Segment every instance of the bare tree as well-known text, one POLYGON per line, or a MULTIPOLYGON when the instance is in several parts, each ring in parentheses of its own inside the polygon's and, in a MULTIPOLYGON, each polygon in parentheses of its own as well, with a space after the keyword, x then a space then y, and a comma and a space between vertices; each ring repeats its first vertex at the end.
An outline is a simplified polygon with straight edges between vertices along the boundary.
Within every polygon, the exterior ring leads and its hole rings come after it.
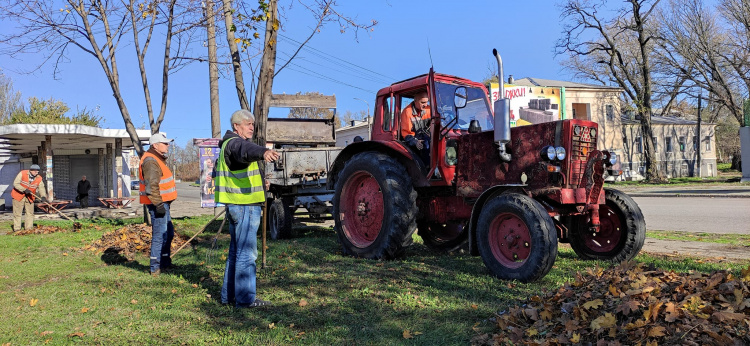
POLYGON ((279 14, 279 5, 277 0, 271 0, 267 2, 261 2, 259 8, 247 8, 237 3, 234 8, 229 4, 231 0, 224 0, 225 28, 234 70, 235 83, 241 107, 249 109, 249 105, 242 72, 243 62, 253 72, 252 56, 242 60, 239 54, 241 50, 237 48, 237 43, 242 43, 244 49, 248 47, 253 39, 259 38, 259 34, 250 30, 242 31, 244 26, 251 26, 261 18, 265 23, 265 32, 262 47, 259 54, 261 61, 254 66, 258 69, 258 73, 252 73, 253 82, 257 82, 255 90, 255 97, 252 109, 256 119, 255 124, 256 129, 255 142, 261 145, 265 145, 265 131, 273 85, 273 78, 285 68, 297 55, 304 46, 328 23, 337 23, 342 34, 351 29, 357 38, 358 29, 371 30, 378 22, 374 20, 366 24, 359 23, 355 18, 345 16, 336 10, 337 5, 334 0, 293 0, 289 3, 298 3, 305 8, 316 21, 307 38, 299 45, 294 54, 276 70, 276 46, 278 39, 278 32, 283 29, 283 24, 279 14), (234 19, 239 19, 236 13, 244 13, 245 24, 239 25, 234 19), (238 37, 237 33, 244 34, 238 37))
MULTIPOLYGON (((750 2, 739 0, 723 0, 717 8, 709 7, 701 0, 672 0, 663 16, 664 29, 663 34, 665 39, 661 42, 663 59, 677 75, 681 75, 688 79, 698 92, 705 91, 714 109, 714 122, 722 109, 726 110, 741 126, 745 125, 744 106, 750 90, 750 27, 750 2)), ((733 157, 732 165, 735 169, 739 164, 740 151, 738 146, 729 146, 723 151, 733 157)), ((725 139, 728 132, 724 131, 725 139)))
POLYGON ((5 123, 17 109, 22 108, 21 94, 20 91, 15 91, 13 87, 13 83, 11 79, 0 72, 0 123, 5 123))
POLYGON ((184 65, 186 60, 177 57, 188 47, 192 39, 192 29, 199 23, 194 19, 200 16, 194 1, 158 0, 146 3, 137 3, 133 0, 118 2, 102 1, 66 0, 64 8, 57 8, 55 3, 30 0, 17 0, 8 2, 0 8, 0 19, 17 22, 17 30, 0 35, 0 43, 4 48, 2 53, 13 55, 21 53, 43 54, 46 59, 43 64, 53 59, 56 75, 62 61, 67 61, 69 48, 78 49, 93 56, 100 65, 109 83, 128 132, 137 151, 142 154, 143 150, 132 121, 128 105, 123 96, 120 84, 118 57, 128 54, 125 46, 132 44, 135 49, 135 56, 138 63, 144 95, 144 100, 152 133, 158 132, 166 111, 169 75, 184 65), (154 114, 146 64, 146 55, 154 37, 164 38, 160 43, 163 50, 161 70, 160 106, 158 115, 154 114))
POLYGON ((640 118, 640 126, 643 140, 646 171, 646 179, 650 181, 665 181, 665 176, 658 166, 654 149, 651 121, 656 101, 660 101, 662 114, 668 111, 682 86, 681 80, 676 78, 668 83, 653 84, 658 72, 658 65, 653 60, 658 31, 653 19, 659 0, 626 0, 616 11, 603 13, 599 9, 607 9, 607 1, 567 0, 562 6, 562 16, 565 21, 561 39, 556 43, 556 54, 569 56, 566 66, 576 73, 576 76, 599 82, 606 85, 616 85, 623 88, 626 99, 640 118), (658 91, 666 97, 654 98, 658 91), (658 86, 669 86, 660 90, 658 86), (608 17, 606 13, 615 13, 608 17))

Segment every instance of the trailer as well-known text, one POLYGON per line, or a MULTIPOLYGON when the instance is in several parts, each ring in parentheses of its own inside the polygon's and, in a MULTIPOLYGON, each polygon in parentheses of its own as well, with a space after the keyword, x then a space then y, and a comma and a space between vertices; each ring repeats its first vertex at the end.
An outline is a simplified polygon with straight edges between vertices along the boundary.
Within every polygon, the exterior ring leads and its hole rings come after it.
POLYGON ((267 228, 271 239, 282 239, 291 237, 295 217, 303 216, 308 219, 317 220, 331 219, 333 191, 327 188, 328 170, 339 153, 343 148, 335 147, 335 119, 310 119, 268 118, 268 139, 267 146, 281 153, 279 160, 265 165, 265 177, 270 183, 268 194, 268 217, 267 228))

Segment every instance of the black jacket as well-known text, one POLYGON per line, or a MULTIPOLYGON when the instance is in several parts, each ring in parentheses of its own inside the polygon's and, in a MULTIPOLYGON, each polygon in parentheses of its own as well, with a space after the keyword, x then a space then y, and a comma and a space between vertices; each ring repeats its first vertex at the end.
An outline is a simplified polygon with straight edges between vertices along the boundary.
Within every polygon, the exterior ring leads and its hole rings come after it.
POLYGON ((225 141, 231 138, 236 138, 228 143, 224 153, 224 158, 230 170, 238 170, 247 168, 252 162, 258 161, 263 159, 263 155, 268 149, 258 145, 249 140, 244 140, 237 134, 231 131, 227 131, 219 144, 220 149, 225 141))
POLYGON ((87 195, 89 190, 90 190, 91 186, 90 182, 88 180, 84 181, 82 180, 78 182, 77 189, 77 194, 82 195, 87 195))

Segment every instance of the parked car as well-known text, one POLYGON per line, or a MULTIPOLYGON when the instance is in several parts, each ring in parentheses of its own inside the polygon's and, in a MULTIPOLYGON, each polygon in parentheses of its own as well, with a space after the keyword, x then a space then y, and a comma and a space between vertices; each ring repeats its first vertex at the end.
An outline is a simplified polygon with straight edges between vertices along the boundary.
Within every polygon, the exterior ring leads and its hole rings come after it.
POLYGON ((131 190, 138 190, 139 188, 139 180, 132 180, 130 186, 131 184, 131 190))

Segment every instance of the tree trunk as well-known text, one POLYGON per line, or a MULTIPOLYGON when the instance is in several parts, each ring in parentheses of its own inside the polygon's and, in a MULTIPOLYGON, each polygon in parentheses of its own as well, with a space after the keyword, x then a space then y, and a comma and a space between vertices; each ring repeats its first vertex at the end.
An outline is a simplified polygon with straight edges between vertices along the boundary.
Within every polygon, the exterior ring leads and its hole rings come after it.
POLYGON ((217 49, 215 36, 216 32, 215 21, 214 4, 213 0, 206 0, 207 37, 208 47, 209 80, 210 92, 211 122, 211 128, 212 138, 219 138, 221 134, 219 99, 219 92, 218 79, 219 81, 217 58, 217 49))
POLYGON ((270 0, 268 4, 268 13, 266 25, 265 42, 263 54, 260 68, 258 84, 256 92, 253 112, 255 117, 255 131, 254 140, 257 145, 265 146, 266 140, 266 125, 272 91, 274 72, 275 72, 276 50, 277 35, 279 26, 277 4, 277 0, 270 0))
MULTIPOLYGON (((222 0, 228 46, 229 46, 232 60, 232 64, 234 73, 235 85, 238 96, 240 107, 243 109, 249 110, 250 108, 245 88, 242 70, 241 61, 237 44, 235 41, 235 28, 233 22, 233 20, 231 0, 222 0)), ((257 124, 256 126, 256 132, 257 130, 257 124)))

